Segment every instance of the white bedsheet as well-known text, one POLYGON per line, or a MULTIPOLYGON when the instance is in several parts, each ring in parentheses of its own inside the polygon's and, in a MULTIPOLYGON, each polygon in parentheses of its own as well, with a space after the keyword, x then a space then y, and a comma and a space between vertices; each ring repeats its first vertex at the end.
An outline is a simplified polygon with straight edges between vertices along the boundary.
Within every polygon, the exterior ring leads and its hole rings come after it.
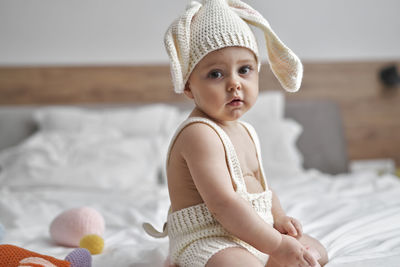
MULTIPOLYGON (((289 215, 299 218, 303 222, 304 231, 319 239, 328 249, 330 260, 328 267, 341 266, 400 266, 400 179, 390 175, 378 176, 372 173, 363 173, 343 175, 332 177, 313 170, 293 175, 271 175, 269 183, 279 196, 289 215)), ((69 188, 62 186, 35 186, 29 185, 12 188, 2 185, 0 193, 0 210, 1 220, 6 229, 6 236, 2 243, 11 243, 41 253, 63 258, 73 249, 59 246, 51 241, 48 231, 51 220, 60 212, 69 208, 86 205, 96 208, 104 217, 106 222, 105 241, 105 249, 102 254, 93 256, 94 266, 161 266, 168 252, 168 239, 154 239, 146 235, 141 227, 142 222, 147 221, 151 222, 160 228, 164 221, 169 204, 167 189, 163 186, 157 188, 141 186, 135 194, 105 191, 77 187, 69 188)))
POLYGON ((313 170, 297 176, 275 179, 271 181, 272 186, 276 191, 289 214, 300 219, 304 226, 304 231, 316 237, 327 248, 330 260, 328 266, 400 266, 400 180, 392 175, 379 176, 371 172, 333 176, 326 175, 313 170))

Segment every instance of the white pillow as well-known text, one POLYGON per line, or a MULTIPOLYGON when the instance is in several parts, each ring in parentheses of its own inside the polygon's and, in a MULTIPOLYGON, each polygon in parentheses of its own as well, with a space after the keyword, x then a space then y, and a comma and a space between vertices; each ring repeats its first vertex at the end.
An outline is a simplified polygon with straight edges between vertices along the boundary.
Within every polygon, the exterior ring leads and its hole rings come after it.
POLYGON ((259 94, 257 101, 253 107, 243 116, 243 121, 260 120, 282 120, 284 117, 284 94, 280 91, 264 91, 259 94))
POLYGON ((297 147, 296 143, 302 131, 302 126, 294 120, 288 119, 278 121, 270 121, 265 123, 265 125, 259 124, 253 125, 257 132, 260 140, 261 151, 263 160, 263 164, 266 170, 267 171, 272 169, 276 170, 277 167, 287 169, 281 171, 286 171, 289 169, 292 171, 301 171, 303 168, 303 157, 297 147))
POLYGON ((49 107, 38 109, 34 114, 34 119, 41 130, 52 131, 68 131, 73 132, 82 131, 86 129, 101 131, 105 129, 117 129, 125 134, 134 135, 143 135, 168 134, 174 126, 175 119, 178 114, 178 108, 169 105, 159 104, 152 104, 139 107, 125 108, 106 108, 98 110, 74 107, 49 107))
POLYGON ((89 130, 85 130, 80 132, 40 131, 19 146, 6 150, 0 154, 0 165, 2 169, 0 173, 0 185, 5 186, 17 187, 34 186, 54 186, 111 190, 120 190, 133 192, 139 188, 157 186, 156 176, 159 171, 161 159, 159 144, 156 137, 134 136, 128 136, 114 130, 107 130, 100 132, 89 130))
POLYGON ((164 161, 169 139, 177 125, 177 118, 180 114, 177 108, 169 105, 159 104, 154 104, 131 108, 105 108, 101 110, 73 107, 61 107, 57 106, 38 109, 34 114, 34 118, 41 130, 17 147, 8 150, 0 155, 0 183, 12 186, 35 185, 58 185, 81 186, 97 188, 122 190, 134 188, 139 185, 158 184, 164 165, 164 161))
POLYGON ((261 93, 255 105, 243 116, 243 120, 248 122, 255 128, 260 140, 264 167, 267 173, 271 169, 278 170, 276 169, 299 171, 303 169, 303 157, 296 144, 298 138, 302 132, 302 126, 295 121, 284 118, 284 94, 280 91, 267 91, 261 93))

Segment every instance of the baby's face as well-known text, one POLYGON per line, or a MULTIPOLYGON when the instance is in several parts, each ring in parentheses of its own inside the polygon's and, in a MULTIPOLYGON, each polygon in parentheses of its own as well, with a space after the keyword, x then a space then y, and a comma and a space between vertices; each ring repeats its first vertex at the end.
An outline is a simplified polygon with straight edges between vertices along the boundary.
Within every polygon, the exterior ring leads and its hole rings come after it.
POLYGON ((212 118, 218 121, 230 121, 239 119, 243 114, 253 106, 258 95, 258 66, 254 53, 248 49, 241 47, 229 47, 210 52, 195 67, 190 76, 184 92, 188 97, 193 99, 198 109, 202 111, 212 118))

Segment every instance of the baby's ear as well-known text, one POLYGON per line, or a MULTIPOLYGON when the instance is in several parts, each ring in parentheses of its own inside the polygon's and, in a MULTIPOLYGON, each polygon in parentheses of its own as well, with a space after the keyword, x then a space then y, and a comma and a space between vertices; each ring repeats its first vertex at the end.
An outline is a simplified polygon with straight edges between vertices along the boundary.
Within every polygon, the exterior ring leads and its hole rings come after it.
POLYGON ((194 99, 193 93, 192 93, 189 82, 187 82, 184 89, 184 93, 188 98, 193 99, 194 99))

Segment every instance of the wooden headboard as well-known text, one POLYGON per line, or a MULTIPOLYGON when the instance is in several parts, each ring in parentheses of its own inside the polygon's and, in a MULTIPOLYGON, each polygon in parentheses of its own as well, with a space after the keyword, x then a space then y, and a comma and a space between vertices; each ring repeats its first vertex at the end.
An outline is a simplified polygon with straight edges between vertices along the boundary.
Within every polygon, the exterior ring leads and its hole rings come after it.
MULTIPOLYGON (((399 66, 399 62, 349 62, 319 63, 305 62, 304 67, 304 77, 301 90, 296 94, 286 93, 288 100, 300 100, 327 99, 335 101, 340 107, 343 118, 349 157, 350 159, 393 158, 400 166, 400 88, 386 89, 379 81, 378 73, 381 68, 391 64, 399 66)), ((169 67, 165 65, 157 66, 83 66, 61 67, 54 66, 46 67, 0 67, 0 105, 34 105, 57 104, 97 103, 144 103, 185 101, 184 97, 174 93, 170 79, 169 67)), ((260 90, 280 90, 280 86, 267 66, 263 65, 260 77, 260 90)))

